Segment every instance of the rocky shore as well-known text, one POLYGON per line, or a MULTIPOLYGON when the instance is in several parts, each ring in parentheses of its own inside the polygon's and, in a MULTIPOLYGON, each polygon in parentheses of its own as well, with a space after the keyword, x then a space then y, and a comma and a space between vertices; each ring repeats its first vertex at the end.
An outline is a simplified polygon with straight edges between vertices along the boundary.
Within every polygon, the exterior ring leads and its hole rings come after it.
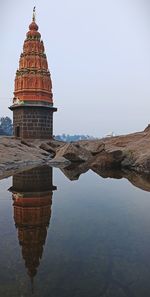
POLYGON ((130 172, 134 177, 131 182, 134 183, 133 179, 137 180, 137 173, 141 175, 145 174, 147 177, 147 186, 150 191, 149 183, 150 165, 150 125, 144 131, 130 134, 128 135, 105 138, 98 140, 91 140, 68 143, 52 140, 47 140, 43 141, 39 140, 20 140, 13 137, 0 137, 0 179, 14 174, 17 172, 45 164, 52 166, 60 167, 66 176, 71 179, 76 179, 83 173, 90 169, 101 176, 108 177, 112 177, 121 178, 120 173, 128 178, 130 172))

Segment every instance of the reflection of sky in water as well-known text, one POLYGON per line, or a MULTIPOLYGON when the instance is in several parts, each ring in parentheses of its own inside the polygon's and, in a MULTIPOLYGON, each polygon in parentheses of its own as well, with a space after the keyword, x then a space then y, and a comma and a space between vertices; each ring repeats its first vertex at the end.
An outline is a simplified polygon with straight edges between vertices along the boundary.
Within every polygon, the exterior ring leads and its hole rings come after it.
MULTIPOLYGON (((80 296, 93 297, 102 296, 107 297, 142 296, 146 297, 150 295, 150 285, 149 281, 150 267, 150 194, 137 188, 132 186, 127 180, 103 179, 94 173, 90 172, 80 176, 79 181, 71 182, 58 170, 54 170, 53 183, 58 188, 53 194, 50 223, 41 261, 34 282, 34 296, 73 297, 80 296)), ((11 180, 10 178, 0 182, 0 236, 1 240, 0 247, 0 296, 30 296, 30 283, 25 266, 18 240, 18 235, 13 217, 13 207, 12 194, 6 190, 11 186, 11 180)))

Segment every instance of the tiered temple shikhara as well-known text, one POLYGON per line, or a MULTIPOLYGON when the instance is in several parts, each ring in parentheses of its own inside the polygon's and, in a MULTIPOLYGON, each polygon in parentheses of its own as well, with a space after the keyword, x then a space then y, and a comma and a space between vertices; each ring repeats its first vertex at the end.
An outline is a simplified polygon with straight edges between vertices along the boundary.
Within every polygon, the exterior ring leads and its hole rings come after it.
POLYGON ((50 73, 48 69, 48 65, 43 42, 41 39, 41 35, 38 31, 38 26, 35 21, 35 9, 34 7, 32 22, 29 27, 29 31, 27 32, 23 47, 23 53, 21 53, 19 64, 19 68, 16 73, 14 94, 13 105, 9 107, 13 112, 13 117, 14 135, 21 138, 40 139, 45 139, 52 138, 53 134, 53 112, 57 111, 57 108, 53 107, 53 103, 52 84, 50 73))

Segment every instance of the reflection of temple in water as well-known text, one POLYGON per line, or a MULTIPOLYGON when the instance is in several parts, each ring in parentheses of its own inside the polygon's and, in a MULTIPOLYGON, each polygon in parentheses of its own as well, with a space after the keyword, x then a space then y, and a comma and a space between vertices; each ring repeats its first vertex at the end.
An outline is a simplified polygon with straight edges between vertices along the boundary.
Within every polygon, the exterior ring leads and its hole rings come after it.
POLYGON ((16 227, 18 230, 18 235, 19 243, 22 248, 22 255, 31 280, 33 280, 34 276, 36 275, 39 264, 42 257, 43 249, 46 239, 47 233, 47 229, 49 225, 51 214, 51 210, 53 190, 56 190, 56 188, 52 183, 52 168, 47 166, 43 166, 20 173, 13 176, 13 185, 11 189, 13 199, 14 213, 14 219, 16 227))

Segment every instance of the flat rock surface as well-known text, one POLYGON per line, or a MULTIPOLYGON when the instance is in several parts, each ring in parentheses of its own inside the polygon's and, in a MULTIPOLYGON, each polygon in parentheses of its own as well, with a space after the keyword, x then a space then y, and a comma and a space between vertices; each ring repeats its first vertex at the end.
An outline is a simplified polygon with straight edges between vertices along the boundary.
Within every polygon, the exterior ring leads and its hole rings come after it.
MULTIPOLYGON (((142 132, 132 133, 132 134, 121 136, 105 138, 98 140, 90 140, 68 143, 52 140, 22 140, 11 137, 0 137, 0 179, 11 175, 23 170, 44 164, 48 164, 52 166, 62 167, 62 165, 67 166, 70 164, 74 163, 72 174, 72 178, 90 169, 98 173, 104 170, 108 170, 113 168, 118 169, 124 169, 133 170, 136 172, 150 174, 150 125, 142 132), (78 163, 85 163, 82 165, 76 164, 78 163), (74 169, 77 165, 78 169, 74 169)), ((68 175, 68 172, 66 168, 65 174, 68 175)))
POLYGON ((0 179, 11 175, 12 174, 16 173, 18 170, 22 170, 38 166, 46 162, 46 161, 50 156, 50 154, 42 149, 39 148, 40 144, 36 141, 32 141, 28 142, 29 141, 23 141, 16 139, 12 137, 0 137, 0 179))
POLYGON ((88 141, 81 141, 83 146, 89 150, 93 150, 93 146, 98 147, 98 144, 103 144, 104 146, 103 152, 97 154, 97 159, 93 160, 93 165, 99 167, 103 164, 104 168, 104 159, 106 160, 107 168, 111 168, 111 160, 110 156, 113 156, 112 161, 113 166, 118 164, 121 168, 126 168, 134 170, 141 173, 145 173, 150 174, 150 127, 148 126, 143 132, 139 132, 121 136, 106 138, 100 140, 88 141), (115 152, 117 152, 116 157, 116 163, 115 160, 115 152), (105 153, 108 153, 108 158, 107 158, 105 153), (102 153, 105 156, 102 159, 102 153), (118 153, 120 152, 120 158, 118 153), (120 164, 119 161, 119 157, 120 159, 120 164))

